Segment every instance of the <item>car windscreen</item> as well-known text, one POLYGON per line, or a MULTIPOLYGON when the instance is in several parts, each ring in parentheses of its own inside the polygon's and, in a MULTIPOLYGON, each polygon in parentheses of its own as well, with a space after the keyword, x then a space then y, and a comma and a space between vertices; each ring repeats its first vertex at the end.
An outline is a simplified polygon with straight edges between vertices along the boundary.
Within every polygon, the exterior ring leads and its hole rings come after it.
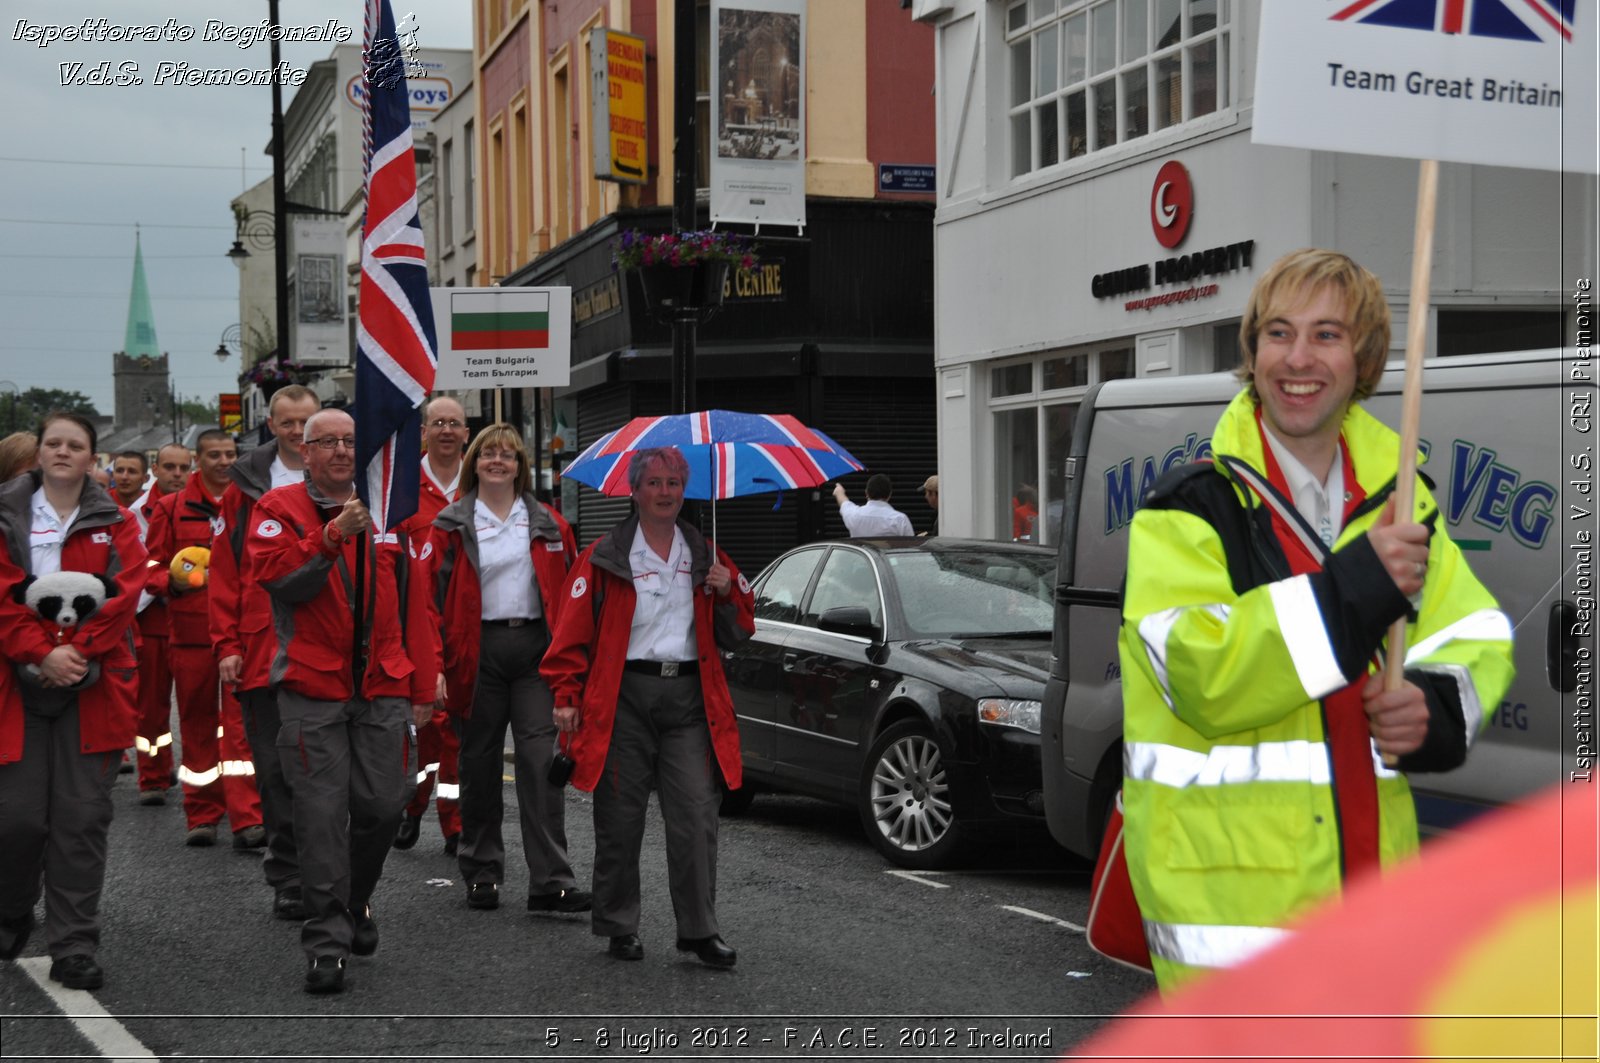
POLYGON ((888 560, 911 637, 978 637, 1008 635, 1049 635, 1053 620, 1052 592, 1055 564, 1054 556, 1003 552, 917 552, 890 554, 888 560))

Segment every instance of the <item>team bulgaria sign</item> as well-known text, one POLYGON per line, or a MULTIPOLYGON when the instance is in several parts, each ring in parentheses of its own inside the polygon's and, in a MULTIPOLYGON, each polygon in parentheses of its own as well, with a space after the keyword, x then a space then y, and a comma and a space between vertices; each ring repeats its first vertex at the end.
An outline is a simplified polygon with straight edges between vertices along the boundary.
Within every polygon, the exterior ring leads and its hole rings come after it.
POLYGON ((1596 0, 1302 0, 1262 4, 1253 133, 1254 142, 1316 149, 1539 169, 1596 172, 1596 0))
POLYGON ((438 333, 438 364, 434 386, 444 388, 546 387, 568 385, 570 378, 571 288, 496 287, 492 288, 430 288, 438 333))

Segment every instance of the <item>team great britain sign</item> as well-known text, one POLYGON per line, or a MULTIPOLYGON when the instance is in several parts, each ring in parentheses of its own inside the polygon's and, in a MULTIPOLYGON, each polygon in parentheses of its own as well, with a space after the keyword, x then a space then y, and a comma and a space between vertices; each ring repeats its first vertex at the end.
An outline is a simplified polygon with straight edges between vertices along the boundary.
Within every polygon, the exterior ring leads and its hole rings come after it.
POLYGON ((1596 0, 1302 0, 1262 5, 1253 135, 1255 143, 1535 169, 1596 172, 1596 0))

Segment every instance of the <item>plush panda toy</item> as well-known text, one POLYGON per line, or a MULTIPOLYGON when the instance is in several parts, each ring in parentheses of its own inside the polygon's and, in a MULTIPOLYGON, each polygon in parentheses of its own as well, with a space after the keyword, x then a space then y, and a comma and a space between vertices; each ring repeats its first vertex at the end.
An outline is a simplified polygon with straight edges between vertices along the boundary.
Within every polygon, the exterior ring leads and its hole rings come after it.
MULTIPOLYGON (((16 587, 13 593, 14 598, 34 611, 47 627, 53 627, 52 636, 57 646, 70 642, 70 631, 94 615, 107 599, 118 594, 115 582, 101 574, 64 570, 38 577, 30 576, 16 587)), ((99 661, 90 661, 86 676, 71 689, 80 690, 91 685, 100 677, 99 661)), ((31 685, 36 686, 42 676, 37 665, 27 664, 18 669, 19 675, 31 685)))
POLYGON ((94 614, 106 600, 117 593, 116 583, 102 574, 63 570, 40 577, 30 576, 15 588, 14 597, 34 611, 41 619, 55 624, 59 628, 58 644, 65 643, 65 630, 77 626, 94 614))

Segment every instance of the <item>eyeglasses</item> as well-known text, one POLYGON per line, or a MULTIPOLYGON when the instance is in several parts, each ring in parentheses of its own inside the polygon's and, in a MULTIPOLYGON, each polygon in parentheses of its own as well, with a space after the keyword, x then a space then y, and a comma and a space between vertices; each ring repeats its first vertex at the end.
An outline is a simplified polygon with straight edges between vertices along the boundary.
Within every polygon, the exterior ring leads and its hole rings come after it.
POLYGON ((463 421, 452 419, 436 419, 428 422, 428 426, 436 430, 458 430, 466 427, 463 421))
POLYGON ((314 446, 325 451, 332 451, 339 447, 352 451, 356 450, 356 440, 352 437, 341 438, 333 437, 324 437, 312 440, 304 440, 307 445, 314 446))

